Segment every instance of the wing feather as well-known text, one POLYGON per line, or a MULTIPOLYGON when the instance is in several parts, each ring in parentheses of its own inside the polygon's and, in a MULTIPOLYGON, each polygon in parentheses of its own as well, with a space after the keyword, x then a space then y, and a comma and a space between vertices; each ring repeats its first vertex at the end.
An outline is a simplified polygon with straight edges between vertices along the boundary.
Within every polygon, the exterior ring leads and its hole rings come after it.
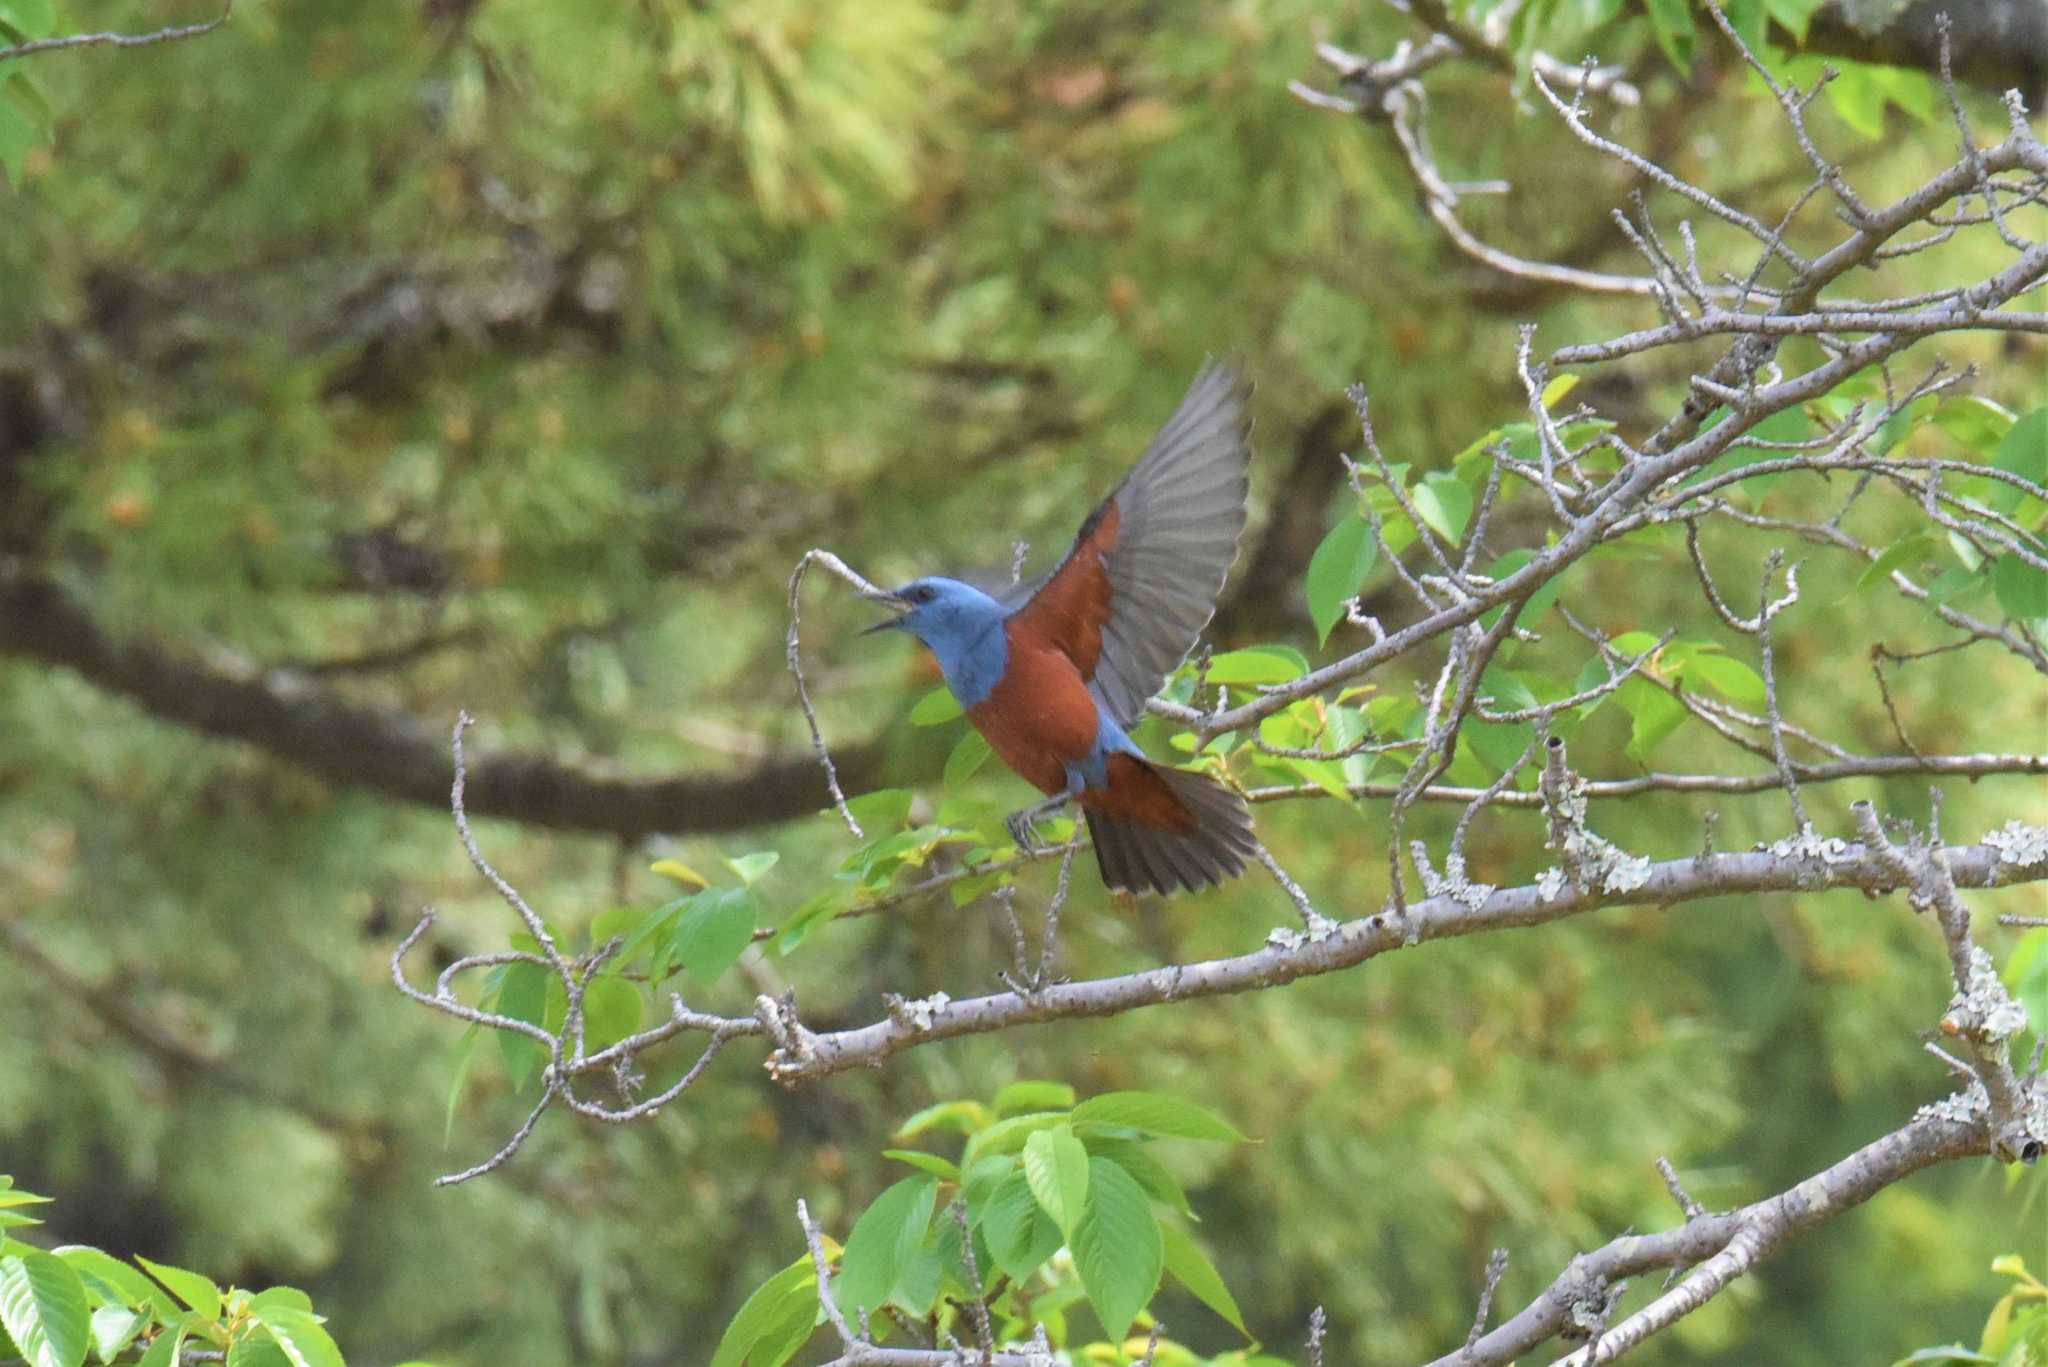
POLYGON ((1132 724, 1169 673, 1183 660, 1212 616, 1244 527, 1248 457, 1247 385, 1234 366, 1213 362, 1196 376, 1183 400, 1121 484, 1087 519, 1067 556, 1016 611, 1016 617, 1070 657, 1100 702, 1121 726, 1132 724))

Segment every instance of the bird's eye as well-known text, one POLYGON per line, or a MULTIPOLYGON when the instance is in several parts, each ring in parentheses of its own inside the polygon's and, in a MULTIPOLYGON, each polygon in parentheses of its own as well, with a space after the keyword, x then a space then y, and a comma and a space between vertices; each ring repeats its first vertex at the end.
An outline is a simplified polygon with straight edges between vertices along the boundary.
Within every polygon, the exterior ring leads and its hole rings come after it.
POLYGON ((935 596, 935 591, 929 586, 919 586, 912 589, 907 596, 915 604, 922 605, 931 602, 935 596))

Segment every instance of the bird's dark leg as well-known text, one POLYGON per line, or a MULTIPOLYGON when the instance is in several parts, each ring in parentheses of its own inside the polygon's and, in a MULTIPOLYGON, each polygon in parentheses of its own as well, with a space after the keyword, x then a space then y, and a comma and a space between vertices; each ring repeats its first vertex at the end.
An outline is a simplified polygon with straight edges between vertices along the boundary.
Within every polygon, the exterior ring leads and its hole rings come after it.
POLYGON ((1005 818, 1006 829, 1020 851, 1031 852, 1042 848, 1034 829, 1036 820, 1043 816, 1049 815, 1065 806, 1074 795, 1070 792, 1060 792, 1029 807, 1012 813, 1005 818))

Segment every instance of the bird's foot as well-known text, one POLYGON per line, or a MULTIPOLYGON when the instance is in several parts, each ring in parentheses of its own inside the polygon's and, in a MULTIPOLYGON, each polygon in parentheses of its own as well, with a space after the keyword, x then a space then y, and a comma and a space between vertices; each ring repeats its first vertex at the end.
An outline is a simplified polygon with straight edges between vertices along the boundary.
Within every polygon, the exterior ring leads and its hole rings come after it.
POLYGON ((1005 817, 1005 827, 1013 842, 1021 853, 1034 853, 1042 847, 1035 830, 1035 822, 1038 811, 1037 807, 1014 812, 1005 817))

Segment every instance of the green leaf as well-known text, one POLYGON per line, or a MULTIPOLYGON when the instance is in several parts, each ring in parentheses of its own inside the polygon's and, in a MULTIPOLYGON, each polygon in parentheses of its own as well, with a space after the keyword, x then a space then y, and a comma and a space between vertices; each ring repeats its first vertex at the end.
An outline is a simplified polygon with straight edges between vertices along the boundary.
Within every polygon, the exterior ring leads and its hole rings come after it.
POLYGON ((1160 1222, 1159 1227, 1163 1240, 1165 1268, 1193 1295, 1248 1338, 1249 1334, 1237 1303, 1206 1255, 1187 1233, 1171 1223, 1160 1222))
POLYGON ((1024 1281, 1060 1248, 1063 1239, 1057 1226, 1039 1204, 1021 1170, 1013 1173, 995 1188, 979 1216, 991 1253, 1000 1269, 1015 1281, 1024 1281))
POLYGON ((1812 16, 1827 0, 1767 0, 1767 7, 1771 19, 1793 36, 1802 47, 1806 42, 1808 26, 1812 16))
MULTIPOLYGON (((551 973, 541 965, 527 962, 502 965, 492 1008, 497 1014, 538 1026, 544 1024, 551 973)), ((538 1041, 517 1031, 501 1029, 494 1031, 508 1078, 515 1092, 524 1091, 549 1058, 548 1049, 538 1041)), ((177 1285, 170 1288, 182 1297, 177 1285)))
POLYGON ((615 975, 605 974, 591 981, 584 992, 585 1045, 592 1052, 608 1047, 638 1030, 643 1020, 644 1002, 641 992, 635 984, 615 975))
POLYGON ((883 1157, 901 1161, 944 1180, 957 1182, 960 1177, 959 1169, 954 1163, 938 1155, 915 1150, 892 1148, 881 1151, 883 1157))
POLYGON ((188 1336, 188 1331, 183 1325, 168 1327, 159 1332, 148 1349, 138 1361, 135 1367, 177 1367, 182 1358, 182 1351, 188 1336))
MULTIPOLYGON (((649 871, 679 883, 699 889, 709 887, 709 881, 693 868, 673 858, 663 858, 650 864, 649 871)), ((601 938, 597 934, 593 928, 593 938, 601 938)))
POLYGON ((976 1159, 989 1154, 1018 1152, 1030 1135, 1038 1130, 1067 1122, 1070 1114, 1064 1111, 1042 1111, 1016 1114, 995 1121, 973 1135, 963 1156, 963 1167, 972 1167, 976 1159))
POLYGON ((1070 1240, 1083 1210, 1089 1181, 1089 1155, 1069 1125, 1062 1125, 1030 1134, 1020 1156, 1026 1180, 1038 1202, 1070 1240))
POLYGON ((26 74, 17 72, 0 79, 0 170, 4 170, 8 183, 18 189, 22 183, 23 168, 28 154, 37 144, 48 140, 49 121, 35 112, 44 105, 26 74))
POLYGON ((872 835, 878 831, 899 829, 907 820, 914 796, 908 789, 890 788, 878 790, 849 799, 847 807, 861 827, 872 835))
POLYGON ((996 1189, 1020 1171, 1020 1164, 1013 1155, 997 1155, 982 1159, 965 1169, 960 1192, 969 1205, 972 1218, 978 1223, 996 1189))
MULTIPOLYGON (((1994 464, 1996 468, 2024 479, 2039 487, 2048 488, 2048 407, 2034 410, 2012 422, 1999 444, 1994 464)), ((2010 513, 2027 497, 2026 492, 2011 485, 2000 483, 1991 496, 1992 506, 2010 513)))
POLYGON ((1621 684, 1615 695, 1632 720, 1631 740, 1625 752, 1639 763, 1647 764, 1649 753, 1686 719, 1688 714, 1684 704, 1662 689, 1639 677, 1632 677, 1621 684))
MULTIPOLYGON (((1564 574, 1556 573, 1539 585, 1528 597, 1517 619, 1518 625, 1533 628, 1557 599, 1564 586, 1564 574)), ((1525 547, 1507 553, 1497 558, 1486 572, 1496 583, 1506 579, 1536 558, 1536 552, 1525 547)), ((1480 617, 1481 626, 1490 628, 1495 625, 1506 608, 1502 605, 1491 609, 1480 617)))
POLYGON ((1207 673, 1208 681, 1215 684, 1253 685, 1282 683, 1309 673, 1309 666, 1305 657, 1291 647, 1276 645, 1263 645, 1223 653, 1212 657, 1207 673))
POLYGON ((0 19, 13 27, 25 37, 30 39, 51 36, 55 27, 55 13, 51 0, 0 0, 0 19))
POLYGON ((266 1330, 294 1367, 344 1367, 342 1355, 318 1316, 309 1310, 286 1304, 271 1304, 258 1307, 252 1304, 253 1318, 266 1330))
POLYGON ((84 1286, 77 1272, 64 1261, 47 1252, 33 1249, 23 1254, 0 1257, 0 1321, 29 1367, 80 1367, 86 1355, 89 1336, 89 1314, 84 1286))
POLYGON ((1146 1146, 1149 1141, 1112 1137, 1093 1131, 1081 1136, 1089 1154, 1106 1158, 1122 1167, 1154 1200, 1164 1203, 1190 1219, 1194 1218, 1186 1196, 1178 1181, 1146 1146))
POLYGON ((1933 558, 1938 554, 1941 542, 1925 529, 1907 532, 1892 543, 1857 578, 1854 588, 1860 592, 1887 580, 1891 573, 1933 558))
POLYGON ((1075 1101, 1074 1089, 1067 1084, 1047 1081, 1021 1080, 1006 1085, 997 1092, 992 1103, 995 1113, 1000 1116, 1028 1110, 1046 1110, 1072 1107, 1075 1101))
POLYGON ((0 1173, 0 1209, 14 1208, 26 1205, 50 1204, 53 1198, 11 1187, 12 1178, 0 1173))
POLYGON ((1931 421, 1974 457, 1992 452, 2014 423, 2014 415, 1997 402, 1976 394, 1960 394, 1943 398, 1933 410, 1931 421))
POLYGON ((2034 927, 2023 934, 2015 944, 2007 960, 2004 979, 2014 996, 2027 1011, 2030 1027, 2036 1035, 2048 1035, 2048 927, 2034 927))
POLYGON ((89 1326, 93 1352, 103 1363, 110 1362, 126 1349, 137 1333, 151 1321, 149 1316, 120 1305, 104 1305, 91 1312, 89 1326))
POLYGON ((133 1260, 172 1292, 182 1304, 208 1319, 218 1318, 222 1311, 222 1294, 217 1286, 203 1275, 170 1265, 157 1263, 139 1254, 133 1260))
POLYGON ((1461 540, 1474 503, 1472 492, 1454 475, 1440 471, 1429 474, 1416 486, 1411 495, 1417 512, 1426 524, 1449 544, 1456 546, 1461 540))
POLYGON ((905 1140, 931 1129, 951 1129, 962 1134, 972 1134, 988 1125, 991 1118, 989 1111, 981 1102, 970 1100, 957 1100, 934 1104, 916 1112, 894 1131, 892 1137, 898 1140, 905 1140))
POLYGON ((1534 734, 1534 724, 1528 721, 1500 723, 1473 719, 1465 723, 1462 733, 1472 752, 1495 774, 1504 773, 1524 761, 1534 734))
POLYGON ((1247 1142, 1246 1136, 1212 1112, 1176 1097, 1140 1091, 1123 1091, 1102 1094, 1080 1104, 1071 1112, 1071 1123, 1078 1128, 1084 1124, 1126 1128, 1161 1137, 1185 1138, 1224 1142, 1247 1142))
POLYGON ((453 1126, 467 1076, 479 1038, 481 1027, 473 1023, 463 1033, 456 1049, 454 1067, 444 1107, 442 1143, 445 1147, 452 1142, 453 1126))
POLYGON ((949 790, 957 789, 976 773, 990 756, 992 752, 988 742, 978 731, 969 729, 961 737, 948 756, 942 771, 942 785, 949 790))
MULTIPOLYGON (((699 894, 691 893, 672 899, 649 913, 627 934, 613 962, 619 964, 629 963, 642 947, 651 942, 661 945, 672 930, 675 922, 699 894)), ((662 962, 649 965, 656 974, 665 971, 666 953, 662 962)))
POLYGON ((173 1318, 177 1312, 171 1300, 137 1269, 97 1248, 68 1244, 51 1251, 78 1272, 90 1296, 104 1303, 144 1309, 163 1318, 173 1318))
POLYGON ((981 1281, 978 1286, 969 1275, 962 1249, 959 1223, 949 1216, 937 1221, 934 1231, 933 1248, 943 1274, 973 1294, 983 1293, 1001 1274, 988 1245, 985 1230, 970 1225, 976 1271, 980 1274, 981 1281))
POLYGON ((1325 643, 1336 622, 1343 617, 1345 603, 1358 594, 1374 565, 1378 550, 1367 521, 1356 512, 1348 512, 1331 528, 1313 553, 1306 575, 1306 596, 1320 645, 1325 643))
POLYGON ((861 1309, 874 1310, 888 1299, 908 1258, 922 1243, 935 1203, 937 1184, 931 1177, 905 1178, 883 1191, 857 1219, 847 1241, 841 1261, 841 1271, 833 1290, 843 1311, 851 1315, 861 1309))
POLYGON ((676 922, 671 942, 671 956, 703 982, 710 983, 730 968, 750 943, 756 923, 756 902, 750 891, 743 889, 722 889, 697 895, 676 922))
POLYGON ((227 1367, 291 1367, 291 1361, 283 1348, 265 1332, 252 1329, 234 1340, 226 1356, 227 1367))
POLYGON ((767 1280, 748 1297, 722 1335, 712 1357, 711 1367, 778 1367, 801 1346, 801 1338, 776 1357, 773 1351, 788 1334, 788 1323, 800 1316, 806 1338, 819 1310, 815 1269, 807 1253, 767 1280))
POLYGON ((1753 709, 1765 708, 1767 699, 1763 678, 1746 663, 1724 655, 1701 653, 1688 658, 1683 667, 1684 676, 1704 683, 1738 705, 1753 709))
POLYGON ((1994 592, 2000 608, 2012 617, 2030 621, 2048 617, 2048 574, 2012 554, 2002 554, 1992 562, 1991 577, 1994 592))
POLYGON ((1085 1212, 1070 1242, 1077 1273, 1112 1343, 1122 1339, 1140 1310, 1149 1302, 1159 1283, 1164 1265, 1163 1241, 1158 1222, 1142 1189, 1122 1168, 1105 1158, 1090 1158, 1089 1194, 1085 1212))
POLYGON ((888 1299, 918 1319, 928 1315, 937 1297, 943 1272, 943 1268, 936 1239, 921 1240, 917 1247, 906 1250, 900 1262, 897 1280, 888 1299))
POLYGON ((963 709, 949 689, 943 685, 925 694, 911 709, 909 716, 914 725, 927 727, 943 724, 963 715, 963 709))
POLYGON ((1655 39, 1673 65, 1682 73, 1689 73, 1692 59, 1693 25, 1686 0, 1645 0, 1655 39))
POLYGON ((726 861, 729 868, 741 881, 744 886, 750 887, 775 866, 779 859, 779 853, 774 851, 762 851, 731 858, 726 861))
POLYGON ((251 1314, 273 1306, 282 1306, 311 1313, 313 1308, 311 1300, 307 1293, 295 1287, 281 1285, 269 1288, 248 1299, 246 1308, 251 1314))

